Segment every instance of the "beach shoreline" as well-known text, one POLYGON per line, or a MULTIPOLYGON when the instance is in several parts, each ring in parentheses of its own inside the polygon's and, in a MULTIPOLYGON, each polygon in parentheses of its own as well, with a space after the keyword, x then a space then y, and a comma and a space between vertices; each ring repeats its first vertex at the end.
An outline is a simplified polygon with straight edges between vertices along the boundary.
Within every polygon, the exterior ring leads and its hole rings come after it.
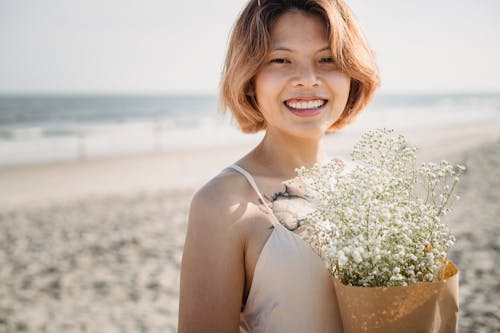
MULTIPOLYGON (((257 138, 237 145, 207 149, 195 149, 179 151, 170 151, 95 158, 84 160, 44 163, 30 165, 10 166, 0 166, 0 211, 22 207, 48 206, 54 203, 66 203, 92 196, 127 195, 135 193, 189 188, 194 189, 198 188, 226 167, 240 158, 254 147, 259 142, 257 138)), ((464 150, 471 149, 484 143, 494 141, 500 137, 500 121, 396 130, 404 135, 410 144, 420 148, 417 155, 419 160, 436 160, 445 159, 457 154, 464 150)), ((360 130, 349 130, 326 136, 325 145, 329 155, 348 159, 354 145, 360 137, 360 130)))

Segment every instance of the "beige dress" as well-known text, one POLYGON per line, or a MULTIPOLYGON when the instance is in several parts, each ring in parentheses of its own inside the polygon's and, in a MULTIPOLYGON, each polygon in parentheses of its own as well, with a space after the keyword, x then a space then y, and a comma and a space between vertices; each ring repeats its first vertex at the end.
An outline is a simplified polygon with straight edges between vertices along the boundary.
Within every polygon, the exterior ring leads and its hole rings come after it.
MULTIPOLYGON (((272 215, 274 228, 262 250, 256 264, 252 283, 246 303, 240 315, 240 332, 258 333, 262 332, 311 333, 327 332, 332 333, 341 332, 341 324, 334 287, 328 271, 318 255, 313 251, 312 247, 298 235, 280 223, 272 209, 269 208, 272 215)), ((243 175, 254 189, 261 200, 265 202, 253 178, 248 172, 237 165, 230 166, 243 175)))

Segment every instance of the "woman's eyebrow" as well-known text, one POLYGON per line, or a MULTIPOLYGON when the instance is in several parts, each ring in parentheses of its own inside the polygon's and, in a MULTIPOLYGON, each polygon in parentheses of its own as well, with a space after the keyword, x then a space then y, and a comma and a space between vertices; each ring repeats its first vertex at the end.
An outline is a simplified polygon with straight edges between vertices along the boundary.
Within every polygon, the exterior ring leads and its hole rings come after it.
MULTIPOLYGON (((294 50, 286 47, 278 46, 273 48, 272 47, 272 51, 283 51, 294 52, 294 50)), ((320 52, 328 50, 331 50, 331 48, 330 46, 326 46, 315 52, 320 52)))
POLYGON ((293 52, 293 50, 285 47, 284 47, 279 46, 275 47, 271 50, 276 51, 284 51, 293 52))
POLYGON ((331 51, 331 47, 329 46, 325 46, 327 47, 324 47, 321 49, 316 52, 328 51, 327 50, 331 51))

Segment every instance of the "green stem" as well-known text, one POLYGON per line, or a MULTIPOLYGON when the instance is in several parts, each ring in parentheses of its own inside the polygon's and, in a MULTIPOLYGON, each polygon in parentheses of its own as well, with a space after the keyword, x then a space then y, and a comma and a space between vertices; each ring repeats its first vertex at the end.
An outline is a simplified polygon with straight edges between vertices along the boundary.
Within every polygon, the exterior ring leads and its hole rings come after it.
POLYGON ((440 216, 444 208, 447 204, 450 197, 453 192, 455 187, 458 182, 457 180, 454 180, 452 187, 448 193, 448 194, 445 201, 441 207, 439 209, 437 216, 440 216))

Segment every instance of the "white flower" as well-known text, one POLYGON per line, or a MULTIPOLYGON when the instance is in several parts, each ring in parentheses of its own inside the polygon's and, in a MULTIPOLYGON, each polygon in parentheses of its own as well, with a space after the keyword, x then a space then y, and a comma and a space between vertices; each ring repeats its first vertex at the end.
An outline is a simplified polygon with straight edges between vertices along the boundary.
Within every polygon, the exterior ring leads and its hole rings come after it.
POLYGON ((343 266, 347 263, 348 259, 347 258, 342 250, 341 250, 337 253, 338 257, 338 261, 339 265, 343 266))
POLYGON ((298 168, 297 172, 308 188, 306 193, 311 193, 315 210, 304 221, 309 228, 306 240, 319 249, 331 272, 344 283, 367 286, 405 285, 419 281, 432 281, 455 240, 439 219, 451 210, 448 206, 455 184, 466 169, 460 165, 455 169, 446 160, 439 163, 424 163, 415 168, 416 148, 408 146, 403 136, 394 134, 394 130, 380 129, 365 133, 351 154, 353 162, 347 169, 337 162, 314 166, 310 169, 298 168))
POLYGON ((362 261, 362 257, 360 252, 357 250, 355 250, 352 254, 353 259, 356 263, 360 263, 362 261))

